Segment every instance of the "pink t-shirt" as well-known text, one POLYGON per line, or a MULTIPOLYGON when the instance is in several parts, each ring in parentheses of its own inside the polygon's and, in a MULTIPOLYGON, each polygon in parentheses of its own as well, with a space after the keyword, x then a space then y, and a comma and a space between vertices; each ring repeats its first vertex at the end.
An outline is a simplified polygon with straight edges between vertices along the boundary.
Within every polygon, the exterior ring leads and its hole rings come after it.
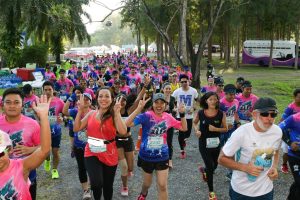
POLYGON ((19 159, 15 160, 10 160, 10 162, 9 166, 5 171, 1 172, 0 173, 0 197, 1 199, 22 200, 30 200, 32 199, 29 191, 30 183, 29 178, 26 182, 24 179, 23 172, 23 163, 22 159, 19 159))
POLYGON ((220 109, 224 112, 226 113, 226 117, 234 117, 234 115, 237 111, 239 104, 238 100, 235 99, 231 102, 227 101, 225 97, 220 100, 220 109))
POLYGON ((33 103, 37 103, 39 100, 39 98, 35 95, 31 95, 31 97, 26 97, 24 98, 24 102, 23 109, 24 115, 29 117, 34 118, 34 112, 32 108, 33 103))
POLYGON ((123 85, 125 86, 120 87, 120 91, 124 94, 129 95, 130 91, 130 87, 127 85, 123 85))
POLYGON ((133 74, 135 75, 129 74, 127 75, 128 85, 130 88, 136 88, 141 82, 141 76, 140 78, 139 74, 133 74))
MULTIPOLYGON (((0 130, 1 130, 7 133, 12 141, 13 147, 15 147, 17 143, 22 144, 29 147, 38 146, 40 143, 40 126, 37 121, 23 115, 22 114, 20 120, 14 123, 8 123, 5 116, 0 116, 0 130)), ((15 154, 14 154, 10 157, 13 158, 18 158, 21 157, 15 154)))
POLYGON ((243 120, 251 121, 252 118, 251 117, 249 113, 253 111, 253 107, 255 103, 258 99, 258 97, 256 95, 252 94, 251 93, 249 97, 244 97, 241 92, 240 94, 237 95, 236 98, 239 102, 238 114, 240 119, 243 120))
POLYGON ((74 85, 72 81, 70 79, 66 78, 63 80, 59 79, 57 82, 60 86, 60 91, 63 93, 70 93, 71 86, 72 87, 74 87, 74 85))
POLYGON ((45 80, 51 81, 56 79, 56 77, 54 73, 52 72, 45 72, 45 80))
POLYGON ((216 90, 217 96, 218 94, 219 99, 221 99, 225 97, 225 92, 224 91, 218 92, 216 90))

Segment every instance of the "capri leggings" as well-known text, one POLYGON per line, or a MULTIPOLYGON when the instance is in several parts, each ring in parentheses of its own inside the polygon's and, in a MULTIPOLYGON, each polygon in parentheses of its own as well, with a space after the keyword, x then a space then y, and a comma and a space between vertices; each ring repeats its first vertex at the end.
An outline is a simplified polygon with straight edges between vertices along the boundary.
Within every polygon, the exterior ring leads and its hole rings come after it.
POLYGON ((97 157, 93 156, 91 157, 85 157, 85 162, 88 173, 90 180, 91 188, 95 200, 100 200, 102 195, 102 189, 103 191, 104 200, 112 200, 113 194, 113 187, 114 179, 117 167, 117 165, 115 166, 108 166, 101 162, 97 157))

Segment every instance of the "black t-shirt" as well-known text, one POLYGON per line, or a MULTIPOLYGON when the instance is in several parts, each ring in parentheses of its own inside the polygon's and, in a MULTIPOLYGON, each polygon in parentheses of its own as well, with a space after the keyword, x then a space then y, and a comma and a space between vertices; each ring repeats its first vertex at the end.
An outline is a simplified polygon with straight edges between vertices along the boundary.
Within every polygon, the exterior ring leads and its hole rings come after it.
POLYGON ((200 123, 199 128, 201 132, 201 137, 199 138, 201 142, 206 142, 206 138, 220 137, 220 132, 215 132, 209 131, 209 125, 212 125, 216 127, 217 128, 221 128, 222 124, 223 114, 223 112, 219 110, 218 111, 216 115, 212 117, 209 117, 205 115, 204 110, 199 110, 198 113, 198 115, 200 123))

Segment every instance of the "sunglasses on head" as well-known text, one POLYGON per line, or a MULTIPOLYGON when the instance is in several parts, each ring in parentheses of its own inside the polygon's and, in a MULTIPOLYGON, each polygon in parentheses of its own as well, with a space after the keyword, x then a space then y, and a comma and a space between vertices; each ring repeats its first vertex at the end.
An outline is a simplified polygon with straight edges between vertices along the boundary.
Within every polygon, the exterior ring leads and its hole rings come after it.
POLYGON ((266 112, 262 112, 264 113, 260 113, 260 116, 265 117, 271 116, 271 118, 273 118, 277 117, 277 112, 271 112, 273 113, 266 112))
POLYGON ((0 153, 0 159, 2 157, 7 153, 7 149, 4 150, 4 151, 0 153))
POLYGON ((181 81, 181 83, 187 83, 187 81, 181 81))

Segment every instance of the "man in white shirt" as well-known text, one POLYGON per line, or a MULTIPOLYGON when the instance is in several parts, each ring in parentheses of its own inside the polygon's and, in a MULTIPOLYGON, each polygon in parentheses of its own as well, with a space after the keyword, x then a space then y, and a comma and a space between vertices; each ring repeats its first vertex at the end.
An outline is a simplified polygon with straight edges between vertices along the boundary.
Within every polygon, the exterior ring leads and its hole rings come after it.
MULTIPOLYGON (((181 87, 175 90, 172 95, 175 99, 177 103, 177 108, 179 108, 179 103, 184 103, 186 108, 186 111, 185 116, 187 120, 188 130, 184 132, 180 131, 179 132, 178 139, 181 151, 180 158, 185 160, 186 156, 186 151, 185 153, 184 149, 186 145, 186 139, 190 137, 193 122, 194 106, 194 101, 196 101, 198 97, 198 93, 196 89, 190 86, 189 85, 189 78, 186 74, 181 74, 179 79, 181 84, 181 87)), ((178 113, 177 118, 180 118, 178 113)))
POLYGON ((266 200, 272 200, 274 191, 273 188, 273 180, 278 178, 278 174, 277 169, 279 157, 279 149, 281 141, 282 133, 281 129, 276 125, 274 123, 278 111, 277 110, 276 102, 271 98, 263 97, 256 102, 253 109, 253 117, 254 121, 241 126, 235 131, 233 133, 221 151, 218 161, 222 165, 233 170, 229 195, 230 195, 231 200, 236 200, 240 199, 245 200, 249 199, 266 200))

